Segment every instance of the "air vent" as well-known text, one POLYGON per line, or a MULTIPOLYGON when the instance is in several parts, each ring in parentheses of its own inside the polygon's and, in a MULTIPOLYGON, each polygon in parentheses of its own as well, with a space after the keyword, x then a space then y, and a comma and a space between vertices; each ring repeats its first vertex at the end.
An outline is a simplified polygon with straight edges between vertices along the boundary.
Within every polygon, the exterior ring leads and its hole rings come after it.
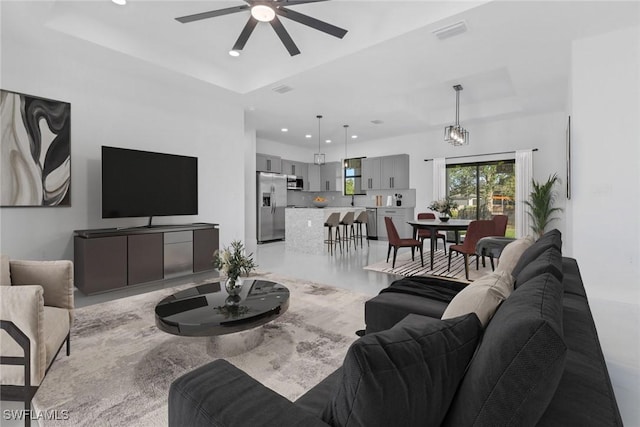
POLYGON ((282 85, 272 88, 273 91, 278 93, 283 94, 293 90, 293 88, 289 86, 285 85, 282 85))
POLYGON ((446 26, 440 28, 433 31, 433 33, 438 39, 442 40, 467 32, 467 26, 465 21, 459 21, 459 22, 446 26))
POLYGON ((371 123, 378 125, 384 123, 382 120, 376 119, 377 120, 372 120, 371 123))

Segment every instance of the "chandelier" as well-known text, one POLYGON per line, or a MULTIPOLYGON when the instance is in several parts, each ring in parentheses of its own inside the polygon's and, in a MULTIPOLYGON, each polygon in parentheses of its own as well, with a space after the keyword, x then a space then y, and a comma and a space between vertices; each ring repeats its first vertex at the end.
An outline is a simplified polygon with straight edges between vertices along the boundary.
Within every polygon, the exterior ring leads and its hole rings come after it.
POLYGON ((314 153, 314 164, 318 165, 322 165, 325 164, 325 154, 321 152, 321 139, 320 126, 320 122, 323 116, 321 115, 317 115, 318 123, 318 153, 314 153))
POLYGON ((455 146, 468 145, 469 143, 469 132, 465 129, 459 124, 459 99, 460 91, 463 90, 462 85, 454 85, 453 87, 456 92, 456 113, 455 124, 445 127, 445 131, 444 138, 445 142, 450 143, 455 146))

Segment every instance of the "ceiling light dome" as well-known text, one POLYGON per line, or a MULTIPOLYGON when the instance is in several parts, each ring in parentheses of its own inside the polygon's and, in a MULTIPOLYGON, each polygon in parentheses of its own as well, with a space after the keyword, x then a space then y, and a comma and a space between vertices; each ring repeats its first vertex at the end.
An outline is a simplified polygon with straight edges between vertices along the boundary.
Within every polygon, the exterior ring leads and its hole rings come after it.
POLYGON ((275 11, 269 6, 261 4, 257 4, 251 8, 251 15, 257 20, 263 22, 268 22, 273 20, 275 16, 275 11))

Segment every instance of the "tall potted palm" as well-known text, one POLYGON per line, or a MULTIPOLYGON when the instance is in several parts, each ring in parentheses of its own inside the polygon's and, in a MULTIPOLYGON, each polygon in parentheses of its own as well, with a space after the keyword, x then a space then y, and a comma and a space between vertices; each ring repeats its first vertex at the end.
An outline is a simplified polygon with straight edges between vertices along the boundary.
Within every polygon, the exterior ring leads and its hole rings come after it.
POLYGON ((539 237, 543 235, 547 227, 551 221, 558 219, 557 217, 553 217, 554 213, 562 211, 562 208, 554 207, 556 199, 556 193, 553 188, 558 181, 557 174, 552 174, 545 183, 540 183, 532 179, 532 185, 533 189, 530 194, 529 200, 524 202, 530 209, 527 212, 532 222, 531 228, 535 234, 539 237))

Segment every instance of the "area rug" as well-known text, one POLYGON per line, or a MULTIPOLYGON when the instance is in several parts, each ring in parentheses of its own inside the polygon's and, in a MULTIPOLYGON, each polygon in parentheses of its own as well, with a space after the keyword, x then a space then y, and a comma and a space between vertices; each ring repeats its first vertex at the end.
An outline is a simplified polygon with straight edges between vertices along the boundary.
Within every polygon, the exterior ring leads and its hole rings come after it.
MULTIPOLYGON (((383 260, 367 266, 363 269, 390 274, 404 276, 438 276, 457 279, 463 281, 467 281, 465 276, 464 257, 461 255, 452 255, 451 270, 447 270, 448 264, 448 253, 446 256, 443 251, 436 251, 434 254, 434 268, 430 269, 430 251, 424 251, 424 268, 421 264, 419 253, 416 253, 414 262, 411 259, 411 253, 409 249, 404 252, 399 252, 396 261, 395 268, 392 268, 392 253, 389 259, 389 263, 383 260)), ((486 257, 486 266, 482 267, 482 262, 479 263, 479 270, 476 269, 475 257, 470 257, 469 268, 469 276, 471 281, 475 280, 484 275, 491 272, 490 260, 486 257)))
POLYGON ((47 426, 167 426, 167 403, 169 386, 174 379, 199 366, 219 358, 224 358, 245 371, 260 382, 293 401, 341 365, 349 345, 357 338, 355 331, 364 327, 364 302, 372 296, 266 273, 259 276, 283 284, 291 290, 289 310, 277 319, 257 329, 259 338, 251 350, 238 353, 224 346, 226 337, 178 337, 161 331, 155 326, 154 307, 163 297, 195 284, 179 286, 77 309, 71 336, 71 357, 61 351, 35 396, 34 409, 38 411, 68 410, 69 420, 43 422, 47 426))

